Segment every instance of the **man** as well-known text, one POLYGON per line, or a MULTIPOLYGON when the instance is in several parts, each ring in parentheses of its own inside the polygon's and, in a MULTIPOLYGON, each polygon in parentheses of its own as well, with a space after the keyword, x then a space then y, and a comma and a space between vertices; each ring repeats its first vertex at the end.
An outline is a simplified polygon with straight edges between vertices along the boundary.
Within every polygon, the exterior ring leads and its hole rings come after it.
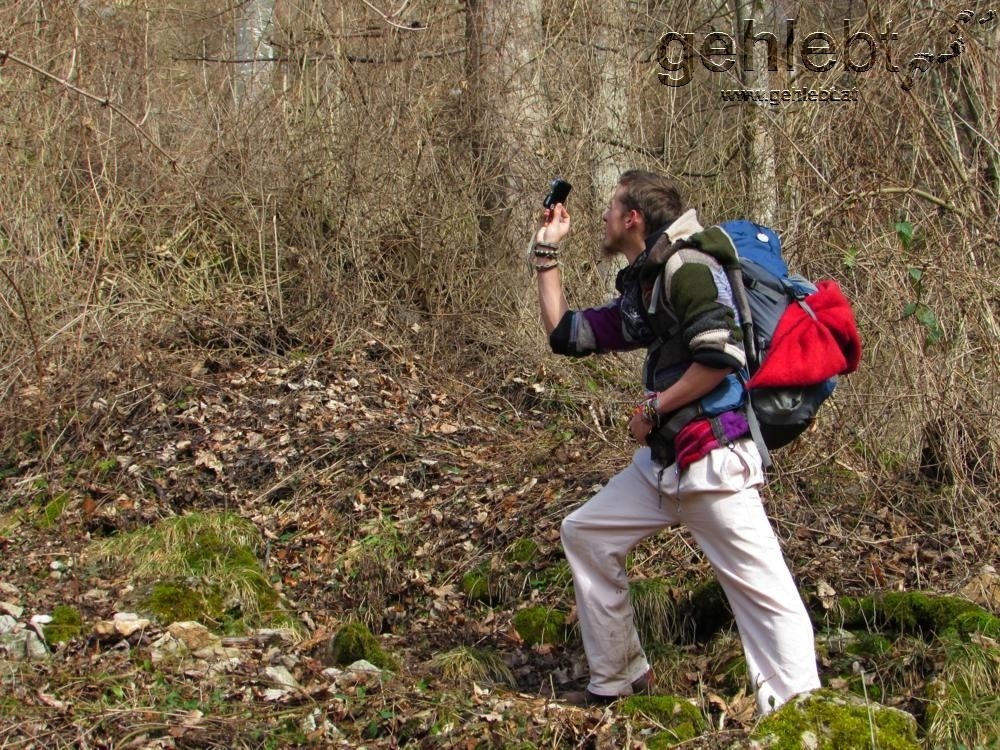
POLYGON ((603 253, 623 255, 629 263, 615 281, 620 295, 604 307, 570 311, 563 291, 557 249, 570 230, 570 217, 562 203, 547 210, 533 246, 542 321, 554 352, 574 356, 647 347, 643 384, 648 395, 628 421, 630 433, 640 445, 627 469, 613 477, 601 491, 562 521, 562 541, 573 575, 579 621, 590 672, 588 689, 565 697, 576 704, 607 703, 619 697, 651 689, 651 671, 633 623, 624 558, 640 541, 667 526, 685 523, 716 572, 733 611, 742 640, 748 671, 762 712, 770 711, 796 694, 819 687, 812 627, 757 492, 763 481, 760 456, 751 438, 742 407, 742 387, 734 374, 746 363, 725 269, 736 257, 714 256, 691 245, 665 256, 663 249, 702 230, 695 210, 686 210, 672 181, 651 172, 633 170, 623 173, 604 214, 603 253), (672 322, 667 339, 653 333, 649 311, 652 301, 672 322), (691 420, 686 416, 695 404, 715 404, 691 420), (655 259, 667 259, 661 271, 655 259))

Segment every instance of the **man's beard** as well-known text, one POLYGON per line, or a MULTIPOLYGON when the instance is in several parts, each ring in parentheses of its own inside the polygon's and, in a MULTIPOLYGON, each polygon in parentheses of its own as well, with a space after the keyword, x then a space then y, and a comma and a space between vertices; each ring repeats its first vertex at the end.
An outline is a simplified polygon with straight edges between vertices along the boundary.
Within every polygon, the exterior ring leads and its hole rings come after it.
POLYGON ((611 242, 608 238, 603 238, 600 247, 600 251, 602 259, 612 259, 618 255, 619 251, 611 242))

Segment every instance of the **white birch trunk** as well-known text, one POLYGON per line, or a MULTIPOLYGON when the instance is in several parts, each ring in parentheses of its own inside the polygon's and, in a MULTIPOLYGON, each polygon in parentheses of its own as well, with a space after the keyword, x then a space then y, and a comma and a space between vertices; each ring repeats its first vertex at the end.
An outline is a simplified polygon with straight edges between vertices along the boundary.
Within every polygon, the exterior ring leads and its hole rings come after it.
POLYGON ((269 83, 273 63, 267 62, 273 55, 273 50, 267 39, 271 29, 275 0, 245 0, 236 10, 237 14, 235 32, 235 55, 237 62, 234 67, 234 99, 238 108, 255 100, 265 86, 269 83))
MULTIPOLYGON (((596 93, 594 133, 598 134, 594 147, 593 168, 594 190, 599 208, 609 199, 625 166, 619 145, 627 140, 629 61, 623 51, 628 49, 624 26, 626 19, 630 17, 627 5, 623 0, 601 0, 595 9, 599 16, 599 30, 594 41, 596 69, 598 73, 596 93)), ((617 271, 625 265, 625 259, 621 256, 600 259, 599 267, 606 291, 610 296, 615 293, 614 283, 617 271)))
MULTIPOLYGON (((751 218, 760 223, 772 226, 777 222, 778 190, 776 160, 776 145, 774 139, 772 121, 780 116, 780 106, 773 107, 765 101, 757 103, 749 119, 746 132, 747 146, 744 166, 751 203, 751 218)), ((751 0, 739 0, 738 33, 742 35, 745 19, 754 18, 754 32, 769 31, 778 34, 784 23, 775 23, 779 19, 783 22, 783 16, 776 16, 782 2, 755 2, 751 0)), ((768 70, 767 49, 762 41, 754 45, 753 58, 753 70, 744 72, 744 87, 753 90, 769 90, 772 86, 773 73, 768 70)))

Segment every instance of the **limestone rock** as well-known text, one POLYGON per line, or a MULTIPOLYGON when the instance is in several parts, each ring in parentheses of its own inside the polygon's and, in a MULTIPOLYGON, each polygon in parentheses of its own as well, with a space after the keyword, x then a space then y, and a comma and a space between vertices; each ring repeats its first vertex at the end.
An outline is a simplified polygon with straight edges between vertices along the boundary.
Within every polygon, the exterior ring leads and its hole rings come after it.
POLYGON ((750 738, 750 747, 756 750, 798 748, 805 750, 841 750, 845 748, 872 747, 872 731, 875 736, 875 746, 884 750, 919 750, 921 746, 917 739, 917 722, 913 716, 903 711, 867 701, 853 694, 824 689, 796 697, 760 721, 750 738))

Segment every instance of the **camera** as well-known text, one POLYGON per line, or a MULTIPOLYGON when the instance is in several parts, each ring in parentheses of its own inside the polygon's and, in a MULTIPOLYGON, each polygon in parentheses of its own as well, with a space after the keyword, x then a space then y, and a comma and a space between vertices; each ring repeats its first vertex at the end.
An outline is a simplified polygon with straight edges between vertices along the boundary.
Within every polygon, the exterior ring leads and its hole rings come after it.
POLYGON ((543 201, 544 208, 551 208, 558 203, 565 203, 569 193, 572 188, 571 184, 560 178, 556 178, 551 182, 550 191, 543 201))

